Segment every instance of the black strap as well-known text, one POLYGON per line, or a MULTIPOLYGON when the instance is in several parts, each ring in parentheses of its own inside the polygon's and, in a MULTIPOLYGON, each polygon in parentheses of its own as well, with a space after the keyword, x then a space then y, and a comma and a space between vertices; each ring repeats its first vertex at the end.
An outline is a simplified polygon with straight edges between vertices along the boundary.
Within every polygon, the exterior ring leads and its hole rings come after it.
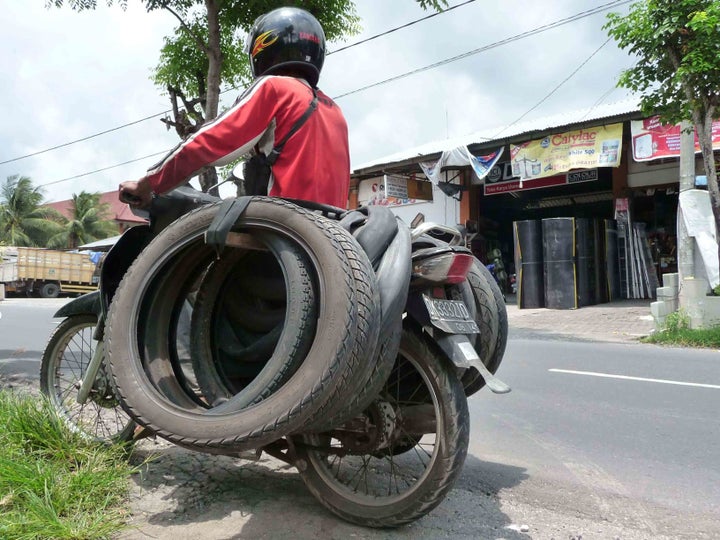
POLYGON ((221 204, 212 222, 205 233, 205 240, 206 244, 213 245, 219 254, 225 246, 228 233, 247 208, 253 197, 246 196, 244 197, 225 199, 221 204))
POLYGON ((300 118, 296 122, 291 129, 286 135, 271 151, 266 157, 268 164, 272 166, 276 162, 286 143, 292 135, 294 135, 307 120, 317 107, 318 98, 315 89, 313 89, 313 99, 308 108, 300 118))

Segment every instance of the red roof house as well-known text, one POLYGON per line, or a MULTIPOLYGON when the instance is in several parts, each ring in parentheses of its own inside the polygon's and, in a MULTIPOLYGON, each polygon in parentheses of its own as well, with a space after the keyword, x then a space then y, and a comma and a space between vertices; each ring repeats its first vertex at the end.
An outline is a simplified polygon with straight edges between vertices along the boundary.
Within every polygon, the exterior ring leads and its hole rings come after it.
MULTIPOLYGON (((100 194, 100 204, 108 204, 109 210, 106 217, 110 220, 114 220, 118 225, 118 231, 121 233, 132 226, 146 223, 146 220, 133 214, 127 204, 119 201, 118 196, 118 190, 107 192, 100 194)), ((44 205, 53 208, 69 219, 72 217, 72 199, 48 203, 44 205)))

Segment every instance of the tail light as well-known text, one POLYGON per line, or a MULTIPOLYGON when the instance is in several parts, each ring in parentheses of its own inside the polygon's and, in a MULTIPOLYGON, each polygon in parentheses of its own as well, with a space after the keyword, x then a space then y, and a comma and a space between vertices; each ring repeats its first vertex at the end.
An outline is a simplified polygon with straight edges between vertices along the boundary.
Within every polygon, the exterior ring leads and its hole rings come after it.
POLYGON ((451 253, 434 256, 418 261, 414 261, 412 270, 414 279, 421 279, 428 282, 456 284, 464 281, 473 263, 474 259, 472 255, 464 253, 451 253))

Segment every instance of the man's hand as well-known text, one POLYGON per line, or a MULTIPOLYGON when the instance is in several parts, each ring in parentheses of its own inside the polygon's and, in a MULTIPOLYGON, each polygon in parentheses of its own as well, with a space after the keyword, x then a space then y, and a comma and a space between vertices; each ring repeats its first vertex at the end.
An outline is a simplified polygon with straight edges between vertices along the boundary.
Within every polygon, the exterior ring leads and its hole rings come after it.
POLYGON ((127 181, 120 184, 119 189, 119 197, 120 201, 127 203, 133 208, 138 208, 143 209, 149 207, 152 199, 152 190, 148 181, 145 177, 137 181, 127 181))

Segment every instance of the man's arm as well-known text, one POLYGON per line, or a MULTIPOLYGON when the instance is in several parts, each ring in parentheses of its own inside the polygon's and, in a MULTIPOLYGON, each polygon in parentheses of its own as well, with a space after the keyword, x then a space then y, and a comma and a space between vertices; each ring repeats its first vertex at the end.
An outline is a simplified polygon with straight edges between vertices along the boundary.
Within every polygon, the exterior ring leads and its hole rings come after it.
POLYGON ((199 131, 181 143, 160 162, 149 170, 146 176, 136 181, 123 182, 120 186, 120 198, 135 198, 135 203, 128 201, 131 206, 142 207, 148 206, 153 193, 164 193, 184 183, 206 166, 224 165, 248 153, 259 140, 267 129, 275 116, 277 101, 270 78, 260 78, 237 100, 233 106, 217 118, 201 127, 199 131))

